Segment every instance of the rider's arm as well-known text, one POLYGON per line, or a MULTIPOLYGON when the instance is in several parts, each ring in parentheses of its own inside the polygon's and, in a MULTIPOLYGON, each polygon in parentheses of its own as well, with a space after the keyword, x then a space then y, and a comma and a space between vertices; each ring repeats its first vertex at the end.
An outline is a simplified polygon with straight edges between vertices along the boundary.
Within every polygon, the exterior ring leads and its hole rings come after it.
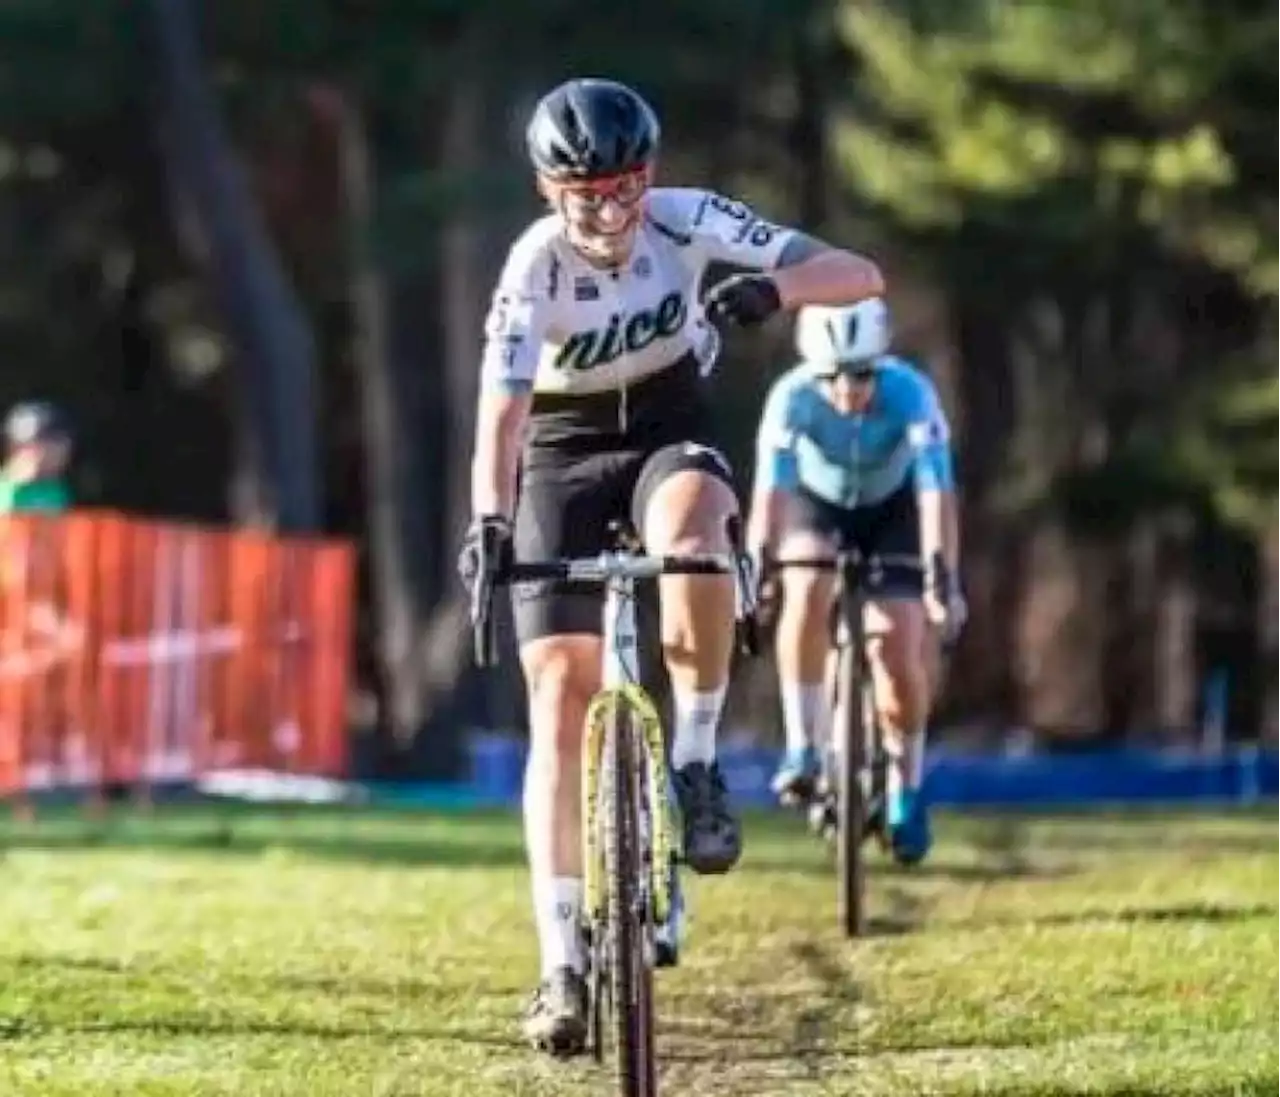
POLYGON ((472 469, 472 513, 476 516, 498 514, 511 518, 514 512, 517 476, 521 446, 532 400, 531 392, 508 392, 497 389, 482 389, 478 402, 472 469))
POLYGON ((680 201, 690 203, 687 224, 703 262, 723 263, 735 267, 771 272, 784 308, 791 309, 810 304, 850 304, 884 293, 884 281, 876 264, 864 256, 833 247, 797 229, 775 225, 763 219, 744 203, 707 191, 683 191, 680 201))
POLYGON ((794 389, 785 375, 774 386, 766 400, 756 440, 755 476, 746 542, 753 550, 772 548, 780 531, 785 495, 798 487, 799 478, 794 444, 797 436, 794 389))
POLYGON ((472 466, 472 511, 473 515, 500 514, 511 517, 514 511, 520 451, 532 403, 533 384, 547 325, 546 279, 540 277, 537 258, 520 241, 513 249, 495 292, 486 322, 472 466))
POLYGON ((908 429, 914 452, 914 468, 919 514, 922 556, 927 562, 940 552, 949 574, 958 575, 960 545, 955 476, 948 421, 935 390, 929 385, 917 413, 908 429))
POLYGON ((781 254, 773 276, 784 309, 794 309, 808 305, 845 305, 882 295, 885 289, 883 278, 878 266, 869 258, 853 252, 833 247, 804 233, 796 232, 781 254))

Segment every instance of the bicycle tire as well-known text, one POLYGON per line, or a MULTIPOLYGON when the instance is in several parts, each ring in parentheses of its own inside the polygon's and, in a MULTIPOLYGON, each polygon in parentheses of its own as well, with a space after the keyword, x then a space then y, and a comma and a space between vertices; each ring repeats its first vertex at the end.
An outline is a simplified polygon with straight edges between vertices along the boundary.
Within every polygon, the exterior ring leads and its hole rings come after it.
POLYGON ((843 733, 838 794, 837 850, 838 906, 841 928, 847 938, 860 937, 866 933, 865 874, 863 845, 866 804, 861 774, 865 765, 866 731, 864 724, 863 671, 862 659, 865 640, 860 601, 855 590, 841 583, 840 609, 845 625, 842 645, 839 649, 837 669, 837 713, 843 733))
POLYGON ((864 754, 864 764, 868 779, 869 796, 865 800, 864 828, 863 839, 874 837, 882 850, 887 852, 890 847, 887 815, 889 798, 891 757, 885 747, 883 731, 879 719, 873 679, 864 657, 860 681, 864 754))
POLYGON ((653 971, 646 952, 646 889, 640 884, 646 869, 643 858, 640 783, 643 779, 639 759, 640 733, 630 706, 620 701, 612 707, 606 734, 608 797, 605 832, 605 856, 613 1051, 618 1086, 622 1097, 656 1097, 656 1084, 653 1041, 653 971))

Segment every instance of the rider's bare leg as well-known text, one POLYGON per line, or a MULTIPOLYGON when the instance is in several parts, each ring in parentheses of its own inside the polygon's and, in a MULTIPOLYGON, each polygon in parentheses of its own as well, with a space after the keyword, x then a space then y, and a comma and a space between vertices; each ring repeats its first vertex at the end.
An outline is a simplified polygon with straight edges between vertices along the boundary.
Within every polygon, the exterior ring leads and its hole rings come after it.
POLYGON ((584 966, 580 933, 582 886, 580 799, 581 779, 581 739, 587 703, 599 687, 603 643, 597 635, 575 634, 542 637, 523 644, 520 656, 529 694, 530 744, 524 786, 524 816, 526 845, 530 871, 543 977, 566 965, 581 973, 584 966))
MULTIPOLYGON (((726 698, 735 631, 735 590, 732 576, 666 576, 660 582, 662 647, 670 680, 674 715, 672 750, 673 778, 684 824, 684 853, 686 862, 699 873, 722 873, 733 867, 741 853, 741 832, 728 807, 725 789, 716 762, 716 738, 726 698)), ((723 553, 730 551, 726 522, 738 512, 735 494, 725 481, 700 469, 679 468, 661 479, 648 496, 643 517, 643 534, 647 550, 654 554, 723 553)))
POLYGON ((931 695, 931 680, 926 659, 928 628, 923 607, 917 598, 872 600, 867 603, 864 620, 868 639, 868 655, 873 675, 879 723, 885 738, 886 748, 896 761, 892 777, 902 788, 917 789, 922 782, 924 750, 931 695))
MULTIPOLYGON (((788 756, 795 756, 810 748, 821 744, 827 733, 827 693, 824 678, 830 643, 829 619, 834 589, 834 578, 831 573, 815 569, 783 569, 780 573, 782 600, 776 631, 775 645, 780 697, 788 756)), ((815 559, 834 558, 829 539, 816 533, 796 530, 783 536, 778 547, 778 559, 815 559)))

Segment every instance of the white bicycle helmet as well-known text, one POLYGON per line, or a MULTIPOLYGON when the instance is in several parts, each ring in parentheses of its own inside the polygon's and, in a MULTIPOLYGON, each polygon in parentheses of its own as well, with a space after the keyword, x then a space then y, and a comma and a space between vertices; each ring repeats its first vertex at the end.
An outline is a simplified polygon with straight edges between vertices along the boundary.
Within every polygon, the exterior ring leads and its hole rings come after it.
POLYGON ((891 334, 888 308, 883 298, 868 298, 851 306, 806 306, 798 311, 795 327, 795 344, 801 358, 813 366, 834 372, 840 366, 866 362, 883 354, 888 350, 891 334))

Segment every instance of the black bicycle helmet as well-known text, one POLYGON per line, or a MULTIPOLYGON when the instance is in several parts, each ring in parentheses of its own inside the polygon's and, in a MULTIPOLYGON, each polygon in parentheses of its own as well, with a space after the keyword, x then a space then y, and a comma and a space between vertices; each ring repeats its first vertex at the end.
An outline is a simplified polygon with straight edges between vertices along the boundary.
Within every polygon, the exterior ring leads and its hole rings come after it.
POLYGON ((626 86, 610 80, 585 78, 566 81, 541 98, 529 123, 526 136, 529 157, 538 173, 557 179, 588 179, 609 177, 645 167, 653 161, 659 147, 660 129, 655 113, 638 93, 626 86))
POLYGON ((11 447, 41 442, 70 440, 70 427, 64 415, 55 405, 46 401, 34 400, 17 404, 8 412, 4 427, 6 443, 11 447))

